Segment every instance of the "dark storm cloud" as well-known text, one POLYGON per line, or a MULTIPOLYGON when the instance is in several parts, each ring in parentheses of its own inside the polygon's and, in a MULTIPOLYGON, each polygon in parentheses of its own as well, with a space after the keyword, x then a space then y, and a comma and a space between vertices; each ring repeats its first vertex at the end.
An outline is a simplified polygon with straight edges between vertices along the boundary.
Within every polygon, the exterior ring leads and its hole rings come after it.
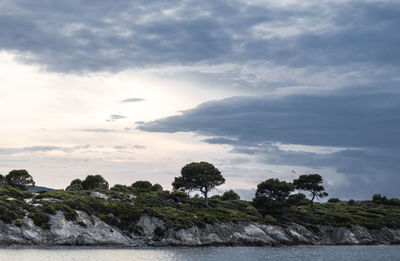
MULTIPOLYGON (((352 147, 400 147, 400 141, 397 137, 400 130, 400 94, 392 93, 360 93, 349 90, 344 93, 339 93, 327 95, 295 95, 278 98, 258 97, 238 97, 204 103, 194 109, 184 111, 182 115, 170 117, 139 125, 139 129, 147 131, 168 132, 191 131, 213 136, 230 137, 249 144, 257 144, 263 141, 310 145, 352 147)), ((217 141, 225 141, 212 139, 213 144, 217 141)))
POLYGON ((399 66, 400 54, 397 50, 400 43, 400 35, 396 33, 400 23, 400 3, 396 1, 376 2, 354 1, 342 3, 313 3, 309 8, 276 7, 239 1, 116 1, 90 1, 74 0, 62 2, 10 0, 1 2, 0 21, 0 50, 15 51, 21 60, 40 64, 53 71, 66 72, 116 71, 124 69, 163 64, 189 65, 195 63, 215 64, 224 63, 232 63, 241 64, 256 61, 267 61, 292 67, 323 66, 333 66, 353 64, 362 64, 374 67, 383 66, 399 66), (303 30, 319 24, 323 29, 303 30), (305 25, 297 25, 299 21, 305 21, 305 25), (283 34, 279 31, 292 33, 283 34))
MULTIPOLYGON (((385 148, 345 149, 332 153, 326 154, 322 154, 300 151, 293 151, 281 150, 277 146, 270 144, 264 144, 264 146, 252 147, 241 146, 234 149, 234 152, 239 153, 250 154, 262 163, 277 165, 289 165, 296 170, 296 166, 303 166, 317 170, 326 167, 334 168, 336 172, 344 174, 347 182, 343 183, 330 185, 325 183, 331 196, 337 196, 347 198, 355 197, 359 199, 363 199, 370 198, 373 193, 379 193, 395 197, 399 197, 398 188, 400 184, 400 170, 398 166, 400 150, 400 148, 391 149, 385 148)), ((325 175, 324 171, 320 171, 320 174, 325 175)))
POLYGON ((223 100, 204 103, 193 109, 185 111, 180 115, 141 124, 138 128, 145 131, 156 132, 193 132, 214 137, 203 141, 215 144, 228 144, 233 146, 233 152, 251 154, 258 158, 260 162, 278 165, 289 165, 306 166, 312 168, 330 167, 345 175, 351 187, 332 187, 331 191, 336 195, 366 197, 374 190, 385 194, 396 195, 400 184, 400 169, 398 165, 400 158, 400 94, 396 92, 389 92, 374 90, 360 92, 358 89, 345 89, 323 95, 296 95, 281 97, 237 97, 223 100), (335 152, 323 154, 314 151, 310 152, 300 151, 288 151, 278 147, 277 143, 286 144, 299 144, 313 146, 331 146, 339 149, 335 152))
POLYGON ((229 139, 221 137, 215 137, 217 138, 212 138, 204 139, 203 142, 206 142, 212 144, 236 144, 237 142, 237 141, 233 139, 229 139))

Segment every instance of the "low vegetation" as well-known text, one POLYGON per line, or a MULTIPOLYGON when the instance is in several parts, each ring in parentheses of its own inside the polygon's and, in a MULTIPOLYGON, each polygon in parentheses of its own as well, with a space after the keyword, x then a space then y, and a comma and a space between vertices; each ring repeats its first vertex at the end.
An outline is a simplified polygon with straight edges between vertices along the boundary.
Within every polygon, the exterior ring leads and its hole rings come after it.
MULTIPOLYGON (((390 199, 378 194, 374 195, 371 200, 357 202, 353 200, 345 201, 335 198, 330 198, 327 203, 314 202, 315 198, 328 196, 322 184, 322 178, 318 174, 303 175, 293 182, 283 181, 276 179, 268 179, 259 184, 254 199, 250 201, 241 200, 238 194, 232 190, 227 191, 221 195, 217 195, 207 198, 207 193, 216 186, 223 183, 224 179, 218 169, 203 162, 198 165, 191 163, 190 168, 184 168, 184 174, 176 179, 173 183, 175 190, 171 191, 164 190, 159 184, 152 184, 148 181, 136 181, 131 186, 117 184, 109 189, 108 183, 101 175, 87 176, 84 180, 76 179, 64 190, 31 192, 27 189, 33 182, 31 176, 23 171, 21 175, 28 179, 28 183, 21 178, 13 176, 14 180, 18 180, 18 184, 10 183, 3 177, 0 189, 0 220, 5 223, 23 226, 21 220, 27 217, 31 219, 35 225, 47 230, 51 227, 50 216, 62 212, 66 219, 85 226, 78 218, 78 210, 96 216, 105 222, 120 229, 128 234, 133 233, 139 235, 143 233, 143 228, 136 225, 141 216, 145 214, 163 219, 168 226, 176 229, 197 226, 203 227, 207 224, 226 222, 254 222, 286 226, 294 222, 314 230, 318 229, 318 225, 345 226, 359 225, 369 228, 379 228, 383 227, 400 228, 400 200, 394 198, 390 199), (199 196, 190 197, 187 191, 197 190, 203 193, 204 198, 199 196), (310 199, 297 191, 311 191, 310 199), (207 171, 208 175, 203 175, 203 171, 207 171)), ((162 238, 164 232, 162 228, 157 228, 156 236, 162 238)))

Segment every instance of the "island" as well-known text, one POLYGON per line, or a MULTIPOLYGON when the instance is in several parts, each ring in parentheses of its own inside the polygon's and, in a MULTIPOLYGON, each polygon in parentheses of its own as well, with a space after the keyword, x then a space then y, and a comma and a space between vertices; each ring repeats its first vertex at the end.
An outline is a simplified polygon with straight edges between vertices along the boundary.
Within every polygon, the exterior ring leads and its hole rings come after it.
POLYGON ((12 170, 7 176, 0 175, 0 245, 11 245, 58 246, 62 245, 81 246, 172 246, 249 245, 254 246, 303 245, 317 245, 400 244, 400 200, 395 198, 389 199, 379 194, 374 194, 371 200, 358 201, 352 200, 343 201, 337 198, 331 198, 325 202, 319 202, 314 199, 327 197, 321 176, 317 174, 301 175, 292 182, 271 178, 259 183, 253 201, 241 200, 238 194, 231 189, 220 195, 209 196, 209 192, 226 181, 221 172, 211 164, 206 162, 193 162, 183 167, 180 175, 172 183, 173 191, 164 190, 160 184, 153 184, 148 181, 136 181, 129 186, 118 184, 110 188, 108 182, 100 175, 88 175, 84 180, 76 179, 64 190, 36 189, 32 176, 25 170, 12 170), (194 195, 191 191, 198 191, 202 194, 194 195), (309 192, 309 197, 300 192, 309 192))

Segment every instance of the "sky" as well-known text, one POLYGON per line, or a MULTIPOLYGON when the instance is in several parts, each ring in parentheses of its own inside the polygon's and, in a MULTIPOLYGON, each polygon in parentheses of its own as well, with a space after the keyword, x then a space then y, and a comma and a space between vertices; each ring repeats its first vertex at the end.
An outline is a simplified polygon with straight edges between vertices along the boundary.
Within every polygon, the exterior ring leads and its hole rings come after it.
POLYGON ((208 161, 220 169, 227 182, 219 190, 235 189, 246 199, 252 198, 257 184, 269 178, 292 180, 302 174, 318 173, 323 177, 325 186, 331 197, 367 199, 377 192, 391 197, 400 197, 400 33, 400 2, 389 0, 337 1, 315 0, 228 0, 115 1, 77 0, 61 1, 39 0, 0 0, 0 173, 6 174, 13 169, 27 169, 38 185, 64 189, 73 179, 101 173, 111 184, 130 184, 138 180, 149 180, 171 190, 171 183, 186 163, 208 161))

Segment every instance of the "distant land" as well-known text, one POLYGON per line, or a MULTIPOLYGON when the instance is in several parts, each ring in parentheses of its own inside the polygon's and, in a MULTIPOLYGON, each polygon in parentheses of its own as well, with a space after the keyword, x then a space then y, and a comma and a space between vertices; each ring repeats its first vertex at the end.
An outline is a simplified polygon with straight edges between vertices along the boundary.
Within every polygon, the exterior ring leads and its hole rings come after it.
POLYGON ((42 191, 55 191, 56 189, 44 187, 42 186, 31 186, 33 187, 28 187, 28 190, 33 192, 42 191))

